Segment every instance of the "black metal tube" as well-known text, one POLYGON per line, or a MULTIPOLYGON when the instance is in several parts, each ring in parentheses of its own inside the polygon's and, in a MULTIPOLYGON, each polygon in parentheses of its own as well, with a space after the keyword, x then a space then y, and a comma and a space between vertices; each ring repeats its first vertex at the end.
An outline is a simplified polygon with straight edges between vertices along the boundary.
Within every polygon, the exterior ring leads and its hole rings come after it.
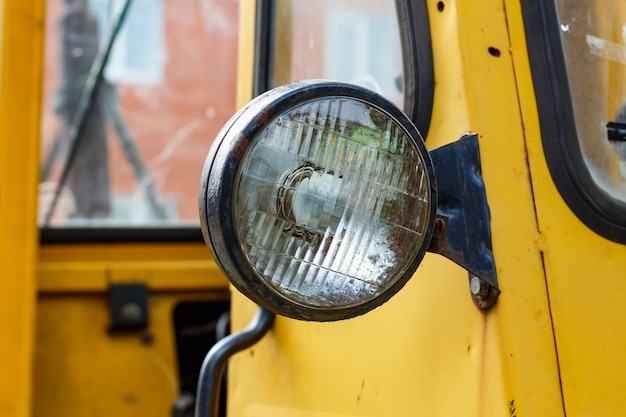
POLYGON ((210 350, 205 358, 201 368, 198 384, 195 417, 217 417, 218 411, 220 391, 223 372, 228 360, 231 356, 253 345, 263 338, 273 326, 275 319, 275 314, 261 308, 259 308, 253 319, 247 327, 242 331, 226 337, 215 344, 210 350))
POLYGON ((113 24, 111 30, 107 39, 99 51, 86 80, 70 126, 68 127, 69 149, 68 155, 61 174, 61 177, 54 193, 53 198, 44 218, 42 227, 48 227, 56 206, 62 189, 67 180, 70 169, 76 156, 81 136, 85 128, 88 114, 92 108, 95 101, 98 89, 103 77, 103 73, 115 40, 130 7, 132 0, 126 0, 122 7, 113 24))
POLYGON ((252 96, 255 97, 274 87, 273 85, 275 28, 275 13, 276 7, 275 0, 257 0, 256 5, 255 37, 254 54, 253 87, 252 96))

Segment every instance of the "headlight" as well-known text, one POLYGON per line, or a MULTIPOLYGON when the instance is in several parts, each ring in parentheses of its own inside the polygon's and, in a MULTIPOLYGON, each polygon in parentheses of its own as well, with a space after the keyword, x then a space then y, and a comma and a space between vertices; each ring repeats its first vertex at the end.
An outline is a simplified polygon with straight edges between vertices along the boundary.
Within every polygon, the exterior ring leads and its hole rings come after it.
POLYGON ((363 314, 387 300, 407 282, 421 261, 431 240, 436 207, 436 187, 431 160, 418 131, 407 117, 386 99, 360 87, 334 82, 301 82, 272 90, 254 100, 233 117, 220 132, 206 160, 202 177, 199 202, 203 234, 217 261, 235 287, 264 308, 293 318, 322 321, 343 319, 363 314))

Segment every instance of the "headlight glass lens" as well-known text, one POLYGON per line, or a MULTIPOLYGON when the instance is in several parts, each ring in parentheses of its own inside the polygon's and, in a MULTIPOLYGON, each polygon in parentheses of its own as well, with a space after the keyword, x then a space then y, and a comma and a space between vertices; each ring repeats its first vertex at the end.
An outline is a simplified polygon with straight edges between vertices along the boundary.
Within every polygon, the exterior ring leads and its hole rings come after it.
POLYGON ((235 177, 233 208, 235 232, 242 251, 258 277, 278 294, 296 304, 315 309, 334 309, 360 305, 380 295, 395 283, 410 266, 424 244, 431 218, 431 190, 425 162, 414 142, 403 127, 381 109, 349 97, 323 97, 294 107, 271 121, 260 131, 246 151, 235 177))

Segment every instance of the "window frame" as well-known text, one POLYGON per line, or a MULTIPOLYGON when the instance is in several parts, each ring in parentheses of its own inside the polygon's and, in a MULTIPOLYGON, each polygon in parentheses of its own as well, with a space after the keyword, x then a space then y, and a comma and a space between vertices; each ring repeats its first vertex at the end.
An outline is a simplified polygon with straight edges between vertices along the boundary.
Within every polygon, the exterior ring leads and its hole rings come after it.
POLYGON ((588 227, 600 236, 619 243, 626 244, 626 203, 611 196, 592 178, 580 147, 565 59, 559 28, 558 14, 555 1, 522 0, 522 12, 527 40, 529 58, 536 100, 544 152, 547 164, 553 180, 563 199, 575 215, 588 227))
POLYGON ((403 57, 404 90, 405 96, 404 111, 415 124, 426 142, 433 110, 435 78, 430 25, 428 10, 426 1, 396 0, 396 8, 398 15, 403 57))
POLYGON ((40 228, 40 244, 65 244, 88 243, 187 243, 204 242, 199 223, 197 227, 193 226, 153 227, 66 227, 54 227, 40 228))

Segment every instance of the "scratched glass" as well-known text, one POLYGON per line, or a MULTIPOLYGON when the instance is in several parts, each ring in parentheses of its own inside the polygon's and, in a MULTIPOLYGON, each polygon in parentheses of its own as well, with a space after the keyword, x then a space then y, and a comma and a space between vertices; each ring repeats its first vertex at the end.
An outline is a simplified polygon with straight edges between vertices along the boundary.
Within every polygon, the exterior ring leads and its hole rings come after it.
POLYGON ((360 305, 374 299, 391 288, 409 267, 422 247, 430 220, 431 194, 424 159, 404 129, 379 110, 358 100, 330 98, 306 103, 289 111, 269 124, 251 146, 240 169, 234 211, 237 234, 244 253, 260 278, 280 294, 301 305, 316 308, 334 308, 360 305))
POLYGON ((595 182, 612 197, 626 202, 626 140, 607 140, 607 124, 611 122, 626 127, 626 1, 586 0, 557 0, 560 30, 580 147, 586 164, 595 182))

